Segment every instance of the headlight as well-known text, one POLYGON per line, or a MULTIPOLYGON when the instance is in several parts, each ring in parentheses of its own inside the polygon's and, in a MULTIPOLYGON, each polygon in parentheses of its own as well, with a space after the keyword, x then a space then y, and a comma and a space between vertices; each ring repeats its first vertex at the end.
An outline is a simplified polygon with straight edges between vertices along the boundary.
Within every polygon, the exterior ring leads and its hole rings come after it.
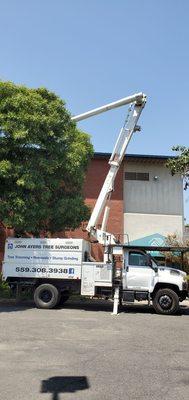
POLYGON ((171 269, 170 274, 179 276, 180 274, 180 272, 176 270, 172 270, 171 269))

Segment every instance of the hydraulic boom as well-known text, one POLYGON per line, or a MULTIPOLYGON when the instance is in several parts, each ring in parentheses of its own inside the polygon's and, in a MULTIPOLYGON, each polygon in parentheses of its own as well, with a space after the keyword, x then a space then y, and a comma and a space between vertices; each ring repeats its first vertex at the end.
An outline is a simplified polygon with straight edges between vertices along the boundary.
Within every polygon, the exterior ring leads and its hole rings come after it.
POLYGON ((133 95, 95 109, 71 118, 73 121, 79 121, 109 110, 115 108, 131 103, 125 122, 120 132, 111 156, 109 161, 110 167, 102 188, 97 200, 86 229, 100 243, 106 246, 110 244, 116 244, 116 239, 113 234, 106 232, 106 227, 109 211, 108 207, 105 208, 107 200, 110 200, 111 193, 114 189, 114 182, 125 153, 127 147, 131 139, 133 132, 140 129, 137 125, 137 123, 143 108, 146 102, 146 95, 139 93, 133 95), (105 207, 104 216, 101 229, 97 229, 96 225, 105 207))

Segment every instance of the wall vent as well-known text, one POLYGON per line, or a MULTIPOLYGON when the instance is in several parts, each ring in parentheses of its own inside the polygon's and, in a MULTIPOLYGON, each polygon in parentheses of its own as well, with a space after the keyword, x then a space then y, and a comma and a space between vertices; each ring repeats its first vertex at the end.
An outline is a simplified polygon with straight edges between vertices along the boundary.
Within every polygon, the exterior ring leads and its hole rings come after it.
POLYGON ((145 181, 149 181, 149 173, 132 172, 131 172, 125 172, 125 180, 130 180, 145 181))

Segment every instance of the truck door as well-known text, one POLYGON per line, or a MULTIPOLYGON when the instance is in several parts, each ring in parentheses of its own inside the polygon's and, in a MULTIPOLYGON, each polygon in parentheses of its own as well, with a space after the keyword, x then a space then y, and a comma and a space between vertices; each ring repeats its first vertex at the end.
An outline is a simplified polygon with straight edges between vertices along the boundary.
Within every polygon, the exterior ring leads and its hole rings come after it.
POLYGON ((124 265, 123 274, 123 289, 145 290, 149 290, 150 287, 152 283, 155 273, 153 269, 149 266, 149 262, 148 258, 146 254, 139 251, 132 250, 125 253, 124 265))

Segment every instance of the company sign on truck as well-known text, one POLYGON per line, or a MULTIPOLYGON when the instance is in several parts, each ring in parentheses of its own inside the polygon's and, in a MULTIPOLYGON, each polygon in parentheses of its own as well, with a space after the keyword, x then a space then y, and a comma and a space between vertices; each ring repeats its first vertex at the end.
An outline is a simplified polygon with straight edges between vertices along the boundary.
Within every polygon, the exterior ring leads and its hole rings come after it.
POLYGON ((85 252, 89 252, 89 243, 81 239, 75 239, 71 240, 63 239, 10 239, 6 240, 4 264, 3 268, 6 273, 6 277, 10 276, 31 277, 65 278, 70 279, 81 279, 81 265, 85 257, 85 252))

